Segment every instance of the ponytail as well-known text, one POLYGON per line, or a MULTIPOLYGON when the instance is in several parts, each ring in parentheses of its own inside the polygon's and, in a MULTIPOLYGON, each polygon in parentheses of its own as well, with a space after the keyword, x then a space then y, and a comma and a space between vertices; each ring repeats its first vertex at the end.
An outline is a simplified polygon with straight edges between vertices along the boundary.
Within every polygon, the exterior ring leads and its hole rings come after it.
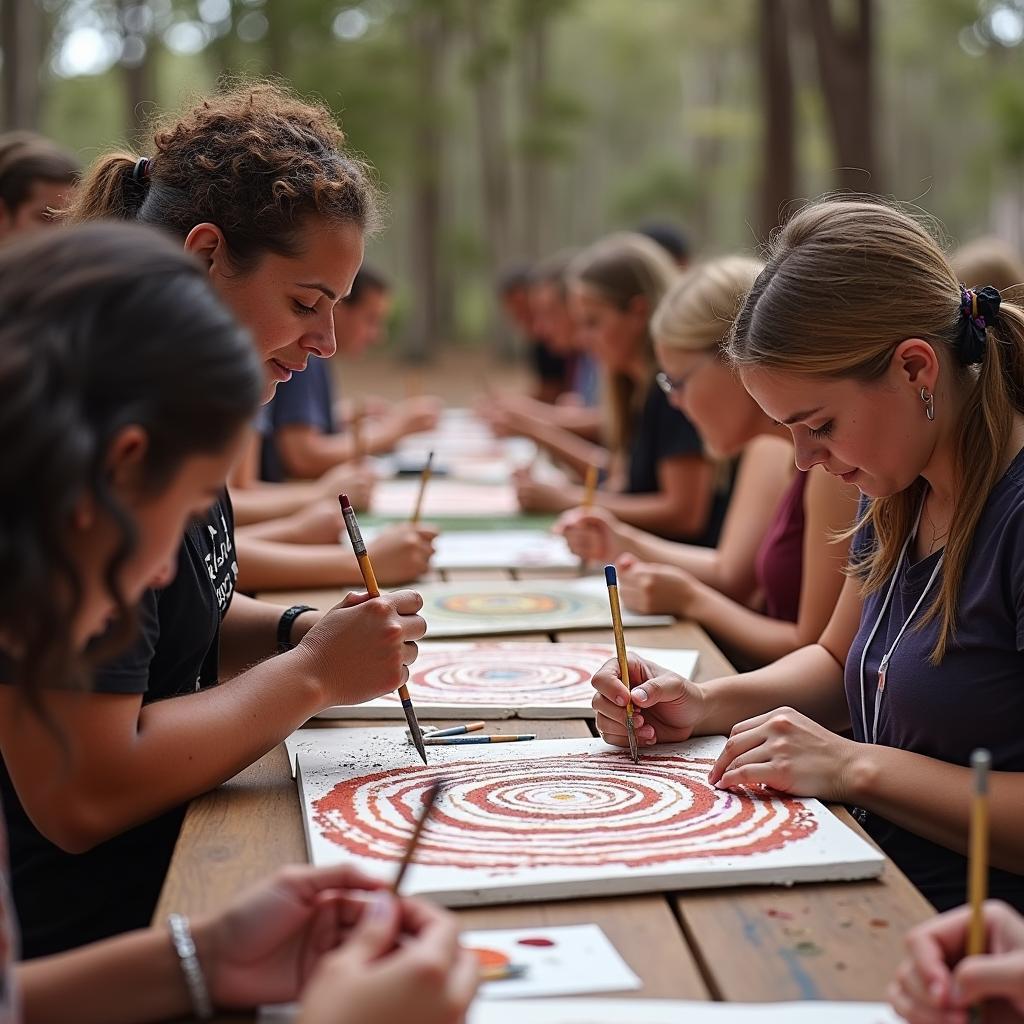
POLYGON ((120 152, 106 155, 98 160, 86 173, 76 191, 72 205, 65 213, 65 222, 76 223, 102 219, 135 220, 146 196, 146 185, 133 179, 133 174, 138 158, 128 153, 120 152))

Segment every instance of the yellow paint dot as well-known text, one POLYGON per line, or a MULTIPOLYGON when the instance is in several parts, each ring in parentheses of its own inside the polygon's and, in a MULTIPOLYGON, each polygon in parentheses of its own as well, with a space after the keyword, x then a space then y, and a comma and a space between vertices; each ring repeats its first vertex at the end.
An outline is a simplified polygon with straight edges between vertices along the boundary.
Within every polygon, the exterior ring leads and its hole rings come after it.
POLYGON ((558 794, 554 794, 554 799, 561 801, 570 801, 576 798, 573 793, 560 793, 558 794))

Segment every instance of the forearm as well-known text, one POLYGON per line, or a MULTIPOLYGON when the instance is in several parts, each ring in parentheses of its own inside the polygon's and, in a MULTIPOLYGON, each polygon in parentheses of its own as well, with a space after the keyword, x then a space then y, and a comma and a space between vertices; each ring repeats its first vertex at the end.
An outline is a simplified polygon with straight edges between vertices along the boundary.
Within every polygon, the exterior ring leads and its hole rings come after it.
POLYGON ((621 539, 625 552, 635 555, 639 560, 675 566, 683 569, 698 580, 718 590, 728 592, 718 583, 724 583, 719 552, 713 548, 667 540, 625 523, 621 528, 621 539))
POLYGON ((591 442, 571 432, 553 425, 531 420, 521 432, 532 439, 560 462, 566 465, 583 477, 590 466, 595 465, 600 470, 607 470, 611 465, 611 456, 607 449, 600 445, 591 442))
POLYGON ((227 614, 222 622, 219 659, 219 677, 224 680, 243 672, 251 666, 275 654, 277 650, 277 630, 284 607, 251 598, 244 594, 236 592, 227 614))
POLYGON ((323 689, 310 668, 307 652, 301 648, 267 660, 221 685, 142 706, 134 733, 106 756, 76 763, 74 771, 57 775, 45 800, 49 806, 74 807, 74 813, 61 822, 61 834, 49 836, 70 852, 82 852, 220 785, 267 753, 324 707, 323 689))
POLYGON ((540 402, 528 396, 512 396, 504 399, 507 406, 520 414, 574 433, 589 440, 597 440, 600 436, 602 428, 602 419, 599 411, 590 407, 579 405, 551 405, 540 402))
POLYGON ((728 734, 737 723, 784 706, 792 707, 830 729, 841 731, 849 727, 849 712, 843 687, 843 668, 821 644, 813 644, 799 649, 773 663, 755 671, 711 680, 701 686, 705 704, 699 732, 706 735, 728 734))
POLYGON ((697 622, 717 641, 743 654, 753 662, 767 664, 792 653, 803 645, 796 623, 771 618, 755 611, 702 583, 692 585, 692 592, 680 611, 683 616, 697 622))
POLYGON ((158 928, 130 933, 66 953, 17 965, 16 973, 23 999, 25 1024, 63 1024, 71 1017, 79 1024, 141 1024, 185 1017, 191 1009, 182 971, 168 934, 158 928))
POLYGON ((665 492, 656 492, 641 494, 619 493, 611 491, 600 491, 595 495, 594 502, 608 509, 622 521, 646 530, 662 534, 683 535, 697 534, 703 530, 707 522, 708 508, 698 509, 681 507, 679 502, 665 492))
MULTIPOLYGON (((848 786, 848 800, 915 834, 960 853, 967 852, 972 798, 972 770, 896 748, 861 743, 851 768, 848 786)), ((993 772, 989 781, 990 859, 996 867, 1019 873, 1024 862, 1024 816, 1019 812, 1024 800, 1024 773, 993 772)))
POLYGON ((288 516, 304 508, 321 496, 313 483, 283 483, 279 484, 259 484, 246 488, 230 488, 236 527, 258 524, 288 516))
POLYGON ((323 545, 287 543, 241 533, 236 535, 239 571, 238 586, 245 591, 258 592, 267 590, 310 589, 358 584, 362 577, 353 553, 338 545, 323 545))

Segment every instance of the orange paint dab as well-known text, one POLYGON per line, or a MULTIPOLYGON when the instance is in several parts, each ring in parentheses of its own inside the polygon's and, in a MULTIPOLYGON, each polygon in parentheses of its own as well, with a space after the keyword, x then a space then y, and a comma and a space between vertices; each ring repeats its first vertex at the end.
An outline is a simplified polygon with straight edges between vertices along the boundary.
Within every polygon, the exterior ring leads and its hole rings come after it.
POLYGON ((509 965, 510 959, 507 955, 497 950, 475 948, 470 950, 476 957, 480 968, 487 969, 503 968, 509 965))

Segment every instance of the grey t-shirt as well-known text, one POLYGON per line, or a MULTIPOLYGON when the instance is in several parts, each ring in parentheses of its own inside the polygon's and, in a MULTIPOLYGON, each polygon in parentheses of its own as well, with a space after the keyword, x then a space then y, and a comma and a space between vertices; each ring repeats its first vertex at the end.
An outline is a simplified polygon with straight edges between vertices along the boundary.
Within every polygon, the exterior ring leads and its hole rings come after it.
MULTIPOLYGON (((940 628, 937 617, 920 628, 920 618, 941 585, 942 569, 916 617, 890 660, 879 718, 877 743, 966 767, 975 747, 989 748, 995 771, 1024 771, 1024 455, 1021 451, 991 493, 981 515, 963 577, 955 637, 938 667, 928 661, 940 628)), ((882 848, 941 911, 961 903, 966 897, 967 858, 869 813, 865 827, 882 848)), ((873 719, 878 666, 925 587, 941 553, 937 552, 914 564, 903 563, 892 600, 869 648, 864 671, 868 733, 873 719)), ((861 714, 860 663, 864 646, 884 602, 887 586, 865 600, 860 626, 846 662, 845 681, 855 739, 864 742, 866 733, 861 714)), ((1019 874, 993 869, 990 875, 990 893, 1024 911, 1024 862, 1019 874)), ((868 530, 862 530, 853 543, 853 558, 874 542, 868 530)))

